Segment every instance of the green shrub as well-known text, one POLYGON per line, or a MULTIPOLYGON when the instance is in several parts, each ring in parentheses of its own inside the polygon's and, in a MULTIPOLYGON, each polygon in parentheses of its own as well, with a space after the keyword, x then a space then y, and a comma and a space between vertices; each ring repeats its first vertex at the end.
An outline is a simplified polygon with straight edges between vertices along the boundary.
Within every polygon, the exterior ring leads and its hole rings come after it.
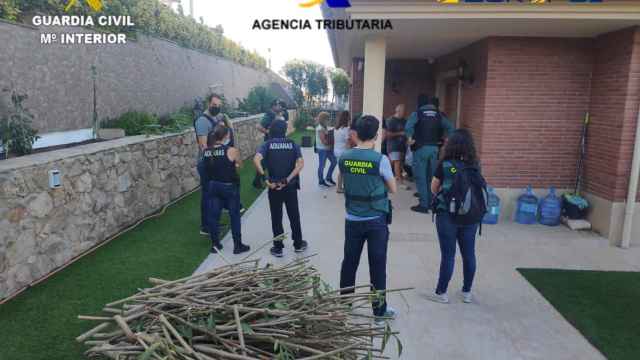
POLYGON ((298 115, 294 123, 294 126, 296 130, 300 131, 304 130, 308 127, 314 125, 314 120, 310 112, 306 109, 304 109, 300 108, 299 111, 298 115))
POLYGON ((27 99, 27 94, 19 94, 14 91, 11 95, 11 100, 13 107, 9 114, 0 119, 0 138, 7 154, 22 155, 30 154, 34 143, 39 137, 36 130, 32 127, 32 123, 34 116, 23 106, 23 102, 27 99))
POLYGON ((265 87, 261 86, 254 86, 250 91, 246 98, 239 101, 238 110, 251 114, 256 114, 263 113, 269 111, 271 106, 271 102, 276 99, 276 95, 269 89, 265 87))
POLYGON ((144 112, 130 111, 121 115, 117 118, 107 120, 102 123, 102 128, 119 128, 124 130, 126 136, 138 135, 148 133, 151 128, 158 125, 158 120, 155 115, 144 112))

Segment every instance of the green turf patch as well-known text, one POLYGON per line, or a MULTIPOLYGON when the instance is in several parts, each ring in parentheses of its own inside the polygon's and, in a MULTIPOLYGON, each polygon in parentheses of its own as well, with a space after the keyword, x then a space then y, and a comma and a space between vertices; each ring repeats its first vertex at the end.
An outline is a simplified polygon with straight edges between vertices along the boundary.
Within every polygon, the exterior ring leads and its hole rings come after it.
MULTIPOLYGON (((26 291, 8 303, 0 306, 0 359, 50 360, 55 359, 83 359, 84 346, 75 342, 74 338, 93 326, 87 322, 78 320, 77 315, 92 315, 100 312, 104 304, 130 295, 141 287, 148 287, 147 277, 175 279, 190 275, 209 253, 210 238, 199 235, 200 217, 200 193, 196 192, 168 208, 162 216, 146 221, 136 228, 120 236, 91 254, 84 257, 46 281, 26 291)), ((261 192, 251 186, 255 171, 248 160, 240 171, 242 203, 247 209, 261 192)), ((224 218, 223 222, 228 225, 228 218, 224 218)))
POLYGON ((640 359, 640 273, 634 272, 575 271, 569 270, 532 269, 517 269, 557 310, 597 348, 610 360, 635 360, 640 359))

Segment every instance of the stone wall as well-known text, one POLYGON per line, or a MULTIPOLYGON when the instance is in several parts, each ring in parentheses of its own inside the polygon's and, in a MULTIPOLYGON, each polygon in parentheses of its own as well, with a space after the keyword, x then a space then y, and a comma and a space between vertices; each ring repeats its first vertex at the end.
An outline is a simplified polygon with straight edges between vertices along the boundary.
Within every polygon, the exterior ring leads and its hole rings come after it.
MULTIPOLYGON (((128 226, 158 210, 171 201, 200 185, 196 169, 197 148, 194 134, 192 130, 183 133, 160 136, 137 136, 5 160, 0 163, 0 300, 61 266, 71 259, 103 241, 128 226), (49 189, 48 172, 53 169, 61 170, 62 188, 49 189)), ((239 147, 245 157, 252 156, 263 137, 255 128, 261 116, 257 116, 234 120, 234 126, 239 147)))
POLYGON ((40 32, 89 32, 85 29, 52 27, 39 28, 0 21, 0 65, 0 114, 8 92, 2 92, 2 88, 11 88, 30 96, 24 105, 35 115, 35 127, 42 133, 90 128, 93 126, 93 93, 92 66, 96 67, 96 89, 98 120, 115 117, 129 110, 136 110, 159 114, 175 111, 186 103, 192 105, 195 96, 204 96, 212 85, 220 85, 215 91, 222 92, 230 103, 244 98, 252 87, 277 82, 286 87, 286 82, 272 72, 265 72, 237 64, 222 58, 181 47, 172 42, 139 34, 137 40, 130 40, 126 45, 41 45, 40 32))

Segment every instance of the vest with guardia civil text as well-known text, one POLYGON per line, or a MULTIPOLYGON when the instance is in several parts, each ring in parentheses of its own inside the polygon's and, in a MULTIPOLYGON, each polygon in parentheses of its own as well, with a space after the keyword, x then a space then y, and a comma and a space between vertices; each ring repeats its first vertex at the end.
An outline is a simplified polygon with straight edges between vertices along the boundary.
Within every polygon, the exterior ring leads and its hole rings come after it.
POLYGON ((380 163, 382 158, 381 154, 373 150, 355 148, 345 152, 340 159, 339 165, 344 181, 345 199, 346 209, 349 214, 362 217, 373 217, 383 215, 389 213, 389 202, 384 180, 380 174, 380 163))

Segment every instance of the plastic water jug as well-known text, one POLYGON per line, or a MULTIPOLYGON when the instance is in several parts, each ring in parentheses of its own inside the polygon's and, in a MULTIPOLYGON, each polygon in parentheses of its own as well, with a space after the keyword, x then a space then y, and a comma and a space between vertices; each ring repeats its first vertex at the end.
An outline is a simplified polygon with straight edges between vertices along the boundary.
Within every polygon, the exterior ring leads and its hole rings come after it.
POLYGON ((560 198, 556 194, 555 188, 551 187, 548 195, 540 200, 539 209, 539 220, 540 224, 551 226, 556 226, 560 224, 561 213, 562 209, 562 202, 560 198))
POLYGON ((515 218, 515 222, 522 224, 534 224, 537 222, 538 204, 538 199, 533 192, 531 186, 528 186, 525 192, 519 196, 517 202, 516 207, 515 218))
POLYGON ((485 224, 497 224, 499 220, 500 213, 501 201, 497 194, 495 193, 495 189, 489 186, 487 187, 488 197, 488 205, 487 212, 483 218, 482 223, 485 224))

